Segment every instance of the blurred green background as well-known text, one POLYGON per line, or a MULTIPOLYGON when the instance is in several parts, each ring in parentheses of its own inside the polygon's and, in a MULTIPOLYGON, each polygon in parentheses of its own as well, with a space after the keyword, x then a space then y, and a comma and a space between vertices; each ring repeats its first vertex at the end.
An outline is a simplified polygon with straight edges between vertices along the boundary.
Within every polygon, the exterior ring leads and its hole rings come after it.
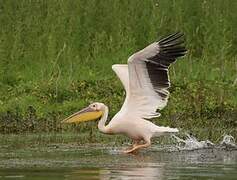
POLYGON ((237 45, 237 0, 111 0, 4 0, 0 0, 0 132, 4 134, 15 133, 15 134, 28 133, 55 132, 59 133, 67 131, 86 132, 96 127, 94 122, 82 125, 66 127, 58 123, 65 117, 94 101, 100 101, 110 106, 110 118, 118 111, 123 102, 125 94, 121 84, 112 70, 111 65, 117 63, 126 63, 129 56, 154 41, 171 33, 178 31, 184 32, 188 50, 188 55, 170 68, 170 74, 172 85, 170 89, 171 94, 168 106, 161 111, 162 117, 152 120, 159 125, 167 125, 177 127, 195 133, 200 137, 205 137, 214 139, 228 132, 237 138, 237 45))

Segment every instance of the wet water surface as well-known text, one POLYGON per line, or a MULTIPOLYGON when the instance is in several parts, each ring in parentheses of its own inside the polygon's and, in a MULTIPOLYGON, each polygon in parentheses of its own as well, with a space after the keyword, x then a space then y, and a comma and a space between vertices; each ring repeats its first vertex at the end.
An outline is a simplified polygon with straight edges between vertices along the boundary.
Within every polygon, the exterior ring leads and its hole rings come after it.
POLYGON ((25 149, 12 150, 2 147, 0 150, 0 179, 28 179, 33 180, 44 179, 48 180, 73 179, 237 179, 237 152, 235 149, 229 150, 214 147, 210 148, 195 150, 170 151, 170 147, 162 147, 154 146, 148 150, 140 152, 139 154, 131 155, 123 154, 121 151, 122 147, 118 148, 113 148, 94 146, 84 146, 82 147, 74 145, 53 145, 46 148, 33 147, 25 149))

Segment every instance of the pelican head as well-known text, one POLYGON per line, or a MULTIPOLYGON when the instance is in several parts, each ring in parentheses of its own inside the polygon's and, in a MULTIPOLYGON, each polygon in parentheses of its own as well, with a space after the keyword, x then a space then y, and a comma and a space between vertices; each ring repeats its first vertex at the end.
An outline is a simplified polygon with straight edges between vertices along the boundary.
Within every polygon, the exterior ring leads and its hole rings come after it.
POLYGON ((89 105, 89 106, 81 110, 80 111, 73 114, 67 118, 62 121, 62 123, 79 123, 87 121, 97 120, 99 118, 103 115, 105 104, 96 102, 89 105))

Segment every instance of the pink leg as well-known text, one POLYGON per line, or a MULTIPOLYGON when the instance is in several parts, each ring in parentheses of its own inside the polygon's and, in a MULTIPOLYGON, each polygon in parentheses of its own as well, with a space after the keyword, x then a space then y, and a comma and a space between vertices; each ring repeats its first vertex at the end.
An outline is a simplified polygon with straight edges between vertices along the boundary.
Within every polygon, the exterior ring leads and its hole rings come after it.
POLYGON ((127 148, 128 149, 124 151, 128 151, 134 148, 135 146, 139 145, 140 140, 133 140, 133 143, 131 147, 127 148))
POLYGON ((140 140, 134 140, 134 142, 132 146, 133 148, 137 146, 138 145, 139 145, 140 140))
POLYGON ((133 147, 134 148, 124 151, 124 153, 131 153, 139 149, 149 147, 151 144, 150 139, 146 141, 144 142, 146 143, 139 145, 141 144, 135 143, 133 147))

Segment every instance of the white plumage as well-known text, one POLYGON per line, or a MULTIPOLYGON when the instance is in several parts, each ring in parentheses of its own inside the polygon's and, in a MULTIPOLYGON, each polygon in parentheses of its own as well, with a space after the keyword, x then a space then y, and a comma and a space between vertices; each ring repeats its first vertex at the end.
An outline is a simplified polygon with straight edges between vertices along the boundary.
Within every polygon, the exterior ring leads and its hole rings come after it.
POLYGON ((113 65, 112 68, 120 79, 126 91, 126 97, 123 105, 121 109, 114 117, 109 124, 108 128, 113 129, 118 133, 124 133, 128 136, 137 141, 142 140, 150 142, 150 137, 157 136, 167 133, 178 132, 177 128, 160 127, 146 120, 152 118, 160 116, 156 109, 162 110, 166 105, 168 100, 169 93, 167 89, 170 85, 168 74, 168 68, 171 63, 174 62, 177 57, 182 56, 186 53, 186 49, 182 45, 183 41, 179 40, 183 35, 179 33, 176 33, 160 41, 151 44, 142 50, 132 55, 128 60, 128 65, 121 64, 113 65), (151 82, 153 77, 159 76, 163 76, 157 79, 157 84, 151 82), (147 66, 150 62, 151 66, 147 66), (133 127, 133 131, 129 130, 133 127))
MULTIPOLYGON (((169 94, 168 89, 170 86, 168 71, 170 64, 176 61, 176 58, 184 56, 186 54, 186 50, 183 45, 184 41, 182 40, 183 34, 179 33, 175 33, 157 42, 151 44, 142 50, 137 52, 128 58, 128 64, 117 64, 112 66, 113 69, 122 83, 126 92, 126 97, 121 109, 112 119, 106 127, 105 125, 108 115, 108 107, 102 103, 94 103, 89 106, 90 111, 102 111, 103 113, 98 125, 99 130, 108 134, 116 134, 118 133, 126 135, 134 140, 134 146, 125 152, 129 153, 144 147, 148 147, 151 143, 150 139, 155 136, 178 132, 178 129, 174 128, 157 126, 148 120, 149 119, 160 116, 160 113, 156 111, 163 109, 167 104, 169 94)), ((81 112, 75 114, 80 114, 81 112)), ((85 112, 84 108, 83 112, 85 112)))

